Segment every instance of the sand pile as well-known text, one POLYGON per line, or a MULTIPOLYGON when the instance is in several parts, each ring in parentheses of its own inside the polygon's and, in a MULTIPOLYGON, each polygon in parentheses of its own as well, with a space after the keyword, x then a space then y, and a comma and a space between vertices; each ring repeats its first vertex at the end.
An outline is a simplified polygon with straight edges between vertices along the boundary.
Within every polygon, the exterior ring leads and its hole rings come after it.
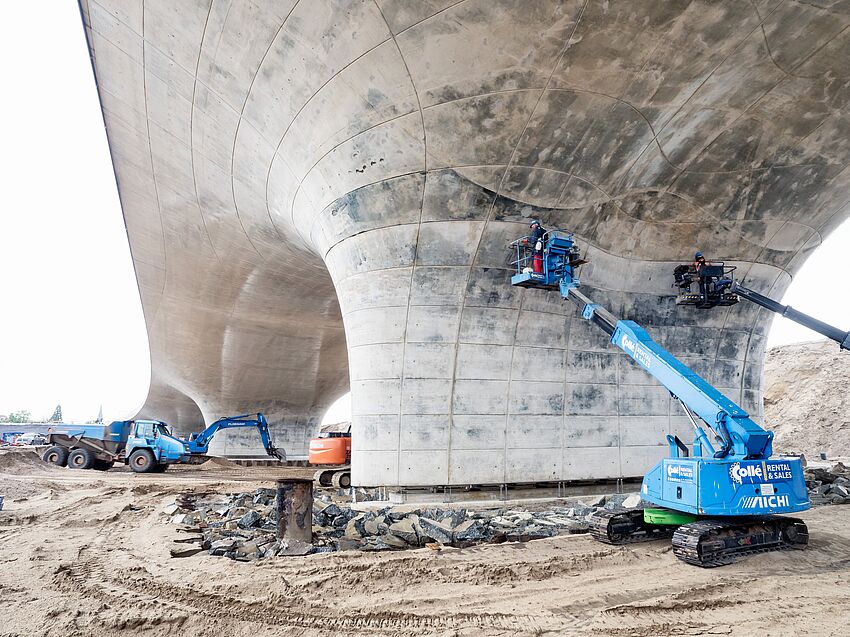
POLYGON ((42 461, 39 455, 31 450, 8 449, 0 451, 0 473, 15 474, 30 474, 34 472, 43 473, 49 473, 54 472, 57 468, 42 461))
POLYGON ((211 457, 210 459, 198 465, 190 465, 185 467, 185 470, 206 471, 224 471, 236 469, 237 470, 242 469, 241 465, 221 457, 211 457))
POLYGON ((0 481, 0 495, 4 496, 8 502, 15 499, 30 497, 44 492, 49 489, 48 483, 36 478, 43 474, 46 479, 53 473, 64 470, 43 462, 38 454, 31 450, 13 449, 0 450, 0 474, 6 474, 0 481), (22 476, 19 479, 7 476, 22 476))
POLYGON ((846 382, 850 374, 850 352, 840 350, 837 344, 830 341, 818 341, 774 348, 768 351, 765 364, 765 426, 775 433, 775 449, 784 452, 803 452, 810 458, 817 458, 820 452, 826 452, 829 457, 850 455, 850 394, 846 382))

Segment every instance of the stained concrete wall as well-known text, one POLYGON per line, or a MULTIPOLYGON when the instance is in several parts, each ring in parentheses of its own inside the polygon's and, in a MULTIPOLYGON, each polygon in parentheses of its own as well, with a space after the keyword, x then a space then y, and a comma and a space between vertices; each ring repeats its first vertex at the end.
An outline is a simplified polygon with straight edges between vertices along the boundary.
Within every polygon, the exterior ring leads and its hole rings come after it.
MULTIPOLYGON (((711 257, 737 263, 745 284, 779 297, 802 262, 848 214, 848 10, 839 3, 623 0, 603 3, 544 0, 233 2, 202 0, 177 7, 162 0, 81 1, 150 336, 154 379, 145 414, 174 413, 185 428, 227 413, 265 410, 291 454, 299 452, 324 409, 351 384, 353 410, 353 479, 361 485, 469 484, 639 475, 664 452, 664 434, 682 432, 685 423, 665 391, 614 349, 555 295, 509 288, 507 241, 525 232, 529 216, 575 232, 591 261, 582 271, 588 294, 616 314, 643 323, 659 341, 757 416, 761 414, 761 372, 768 315, 744 304, 707 314, 675 307, 670 269, 698 247, 711 257)), ((235 440, 229 453, 251 446, 235 440)))

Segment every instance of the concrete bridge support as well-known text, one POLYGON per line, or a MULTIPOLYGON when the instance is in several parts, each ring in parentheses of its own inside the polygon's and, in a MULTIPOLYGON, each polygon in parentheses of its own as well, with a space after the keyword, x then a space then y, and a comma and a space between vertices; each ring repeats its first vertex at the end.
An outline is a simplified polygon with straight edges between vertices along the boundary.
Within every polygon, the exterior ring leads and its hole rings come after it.
POLYGON ((510 289, 506 243, 526 231, 530 217, 575 232, 590 261, 581 274, 589 295, 618 315, 645 324, 659 341, 757 416, 761 414, 761 372, 768 315, 744 304, 703 314, 675 307, 670 271, 699 248, 711 258, 737 264, 745 285, 779 297, 803 261, 848 214, 848 167, 850 12, 839 3, 706 1, 452 0, 332 0, 236 3, 202 0, 178 7, 163 0, 81 0, 151 342, 154 380, 144 414, 174 414, 187 429, 228 413, 265 410, 291 454, 300 452, 325 408, 351 384, 355 484, 413 486, 582 479, 639 475, 663 453, 664 434, 682 432, 685 422, 666 392, 592 331, 556 294, 510 289))

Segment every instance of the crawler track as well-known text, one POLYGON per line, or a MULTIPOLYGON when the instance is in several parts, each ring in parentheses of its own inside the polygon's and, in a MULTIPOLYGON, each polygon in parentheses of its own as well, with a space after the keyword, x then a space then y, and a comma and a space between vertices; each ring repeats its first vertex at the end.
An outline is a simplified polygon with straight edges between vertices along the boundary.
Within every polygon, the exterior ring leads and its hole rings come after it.
POLYGON ((801 519, 779 516, 761 518, 725 520, 715 519, 704 519, 677 527, 652 525, 645 522, 642 509, 628 510, 602 510, 590 518, 590 534, 595 540, 612 545, 621 545, 650 541, 672 537, 673 553, 684 562, 706 568, 711 568, 730 564, 745 556, 772 551, 805 548, 808 543, 808 529, 801 519))
POLYGON ((723 520, 711 519, 701 520, 678 527, 673 535, 672 545, 674 554, 680 559, 688 563, 707 568, 711 568, 729 564, 744 556, 778 550, 806 548, 808 541, 808 531, 805 523, 801 519, 777 516, 747 520, 723 520))
POLYGON ((590 533, 593 538, 601 542, 614 545, 619 545, 657 540, 671 537, 673 535, 674 527, 647 524, 644 520, 644 514, 643 509, 615 509, 613 510, 602 510, 592 516, 590 520, 590 533))

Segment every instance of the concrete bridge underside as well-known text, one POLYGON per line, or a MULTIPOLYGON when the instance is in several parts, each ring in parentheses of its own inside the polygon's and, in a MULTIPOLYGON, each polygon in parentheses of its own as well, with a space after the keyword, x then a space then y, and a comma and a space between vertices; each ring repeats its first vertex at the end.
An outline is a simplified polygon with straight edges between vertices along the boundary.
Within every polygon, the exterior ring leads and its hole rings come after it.
MULTIPOLYGON (((847 215, 850 196, 850 4, 836 0, 795 1, 351 0, 81 0, 151 345, 153 380, 143 414, 169 420, 187 431, 224 414, 264 410, 289 454, 300 454, 327 406, 352 387, 355 484, 402 486, 562 480, 639 475, 664 453, 665 433, 688 435, 688 425, 665 391, 582 321, 557 295, 509 288, 507 241, 526 232, 529 216, 575 232, 590 261, 581 274, 589 295, 618 315, 645 324, 658 340, 758 418, 762 415, 762 366, 769 315, 745 304, 708 313, 676 307, 669 273, 698 247, 710 257, 736 263, 747 286, 780 297, 797 269, 847 215)), ((246 432, 219 446, 222 452, 256 451, 258 441, 246 432)))

